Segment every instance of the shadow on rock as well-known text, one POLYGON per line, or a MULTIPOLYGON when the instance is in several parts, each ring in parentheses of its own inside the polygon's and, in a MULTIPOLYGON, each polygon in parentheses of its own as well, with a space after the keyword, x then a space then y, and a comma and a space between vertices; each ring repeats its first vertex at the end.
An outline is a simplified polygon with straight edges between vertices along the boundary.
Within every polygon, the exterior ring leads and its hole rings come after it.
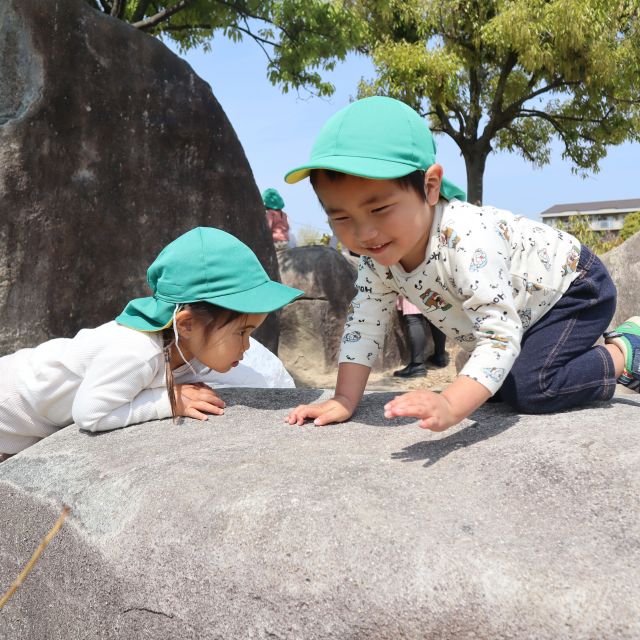
POLYGON ((384 418, 384 405, 402 393, 395 392, 372 392, 364 395, 356 411, 350 420, 350 423, 384 427, 394 427, 411 424, 416 422, 416 418, 411 417, 390 419, 384 418))
POLYGON ((300 404, 310 404, 316 402, 326 393, 326 400, 333 394, 321 389, 268 389, 246 388, 223 388, 215 390, 217 394, 225 401, 227 408, 235 406, 243 406, 256 409, 275 410, 285 410, 292 409, 300 404))
POLYGON ((500 407, 500 409, 487 411, 482 408, 471 416, 472 423, 466 427, 448 436, 435 440, 428 440, 415 443, 398 452, 392 453, 392 459, 408 462, 425 460, 424 467, 430 467, 454 451, 474 445, 497 435, 518 423, 520 419, 518 415, 500 407))

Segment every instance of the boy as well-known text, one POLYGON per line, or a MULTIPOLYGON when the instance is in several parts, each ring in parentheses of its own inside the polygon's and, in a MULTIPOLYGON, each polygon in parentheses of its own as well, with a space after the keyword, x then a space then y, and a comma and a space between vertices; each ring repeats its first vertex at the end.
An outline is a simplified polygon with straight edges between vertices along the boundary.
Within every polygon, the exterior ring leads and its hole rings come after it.
POLYGON ((398 292, 413 303, 436 326, 471 354, 456 380, 440 394, 418 389, 397 397, 385 406, 385 417, 414 416, 421 427, 440 432, 461 421, 496 393, 517 410, 526 413, 547 413, 613 397, 617 380, 634 388, 640 386, 640 318, 632 318, 607 337, 606 345, 593 346, 614 315, 616 292, 610 277, 600 260, 570 234, 493 207, 477 207, 464 202, 464 192, 443 178, 443 168, 435 162, 435 146, 429 129, 417 113, 403 103, 386 97, 371 97, 350 104, 327 121, 315 143, 309 163, 289 172, 284 179, 291 184, 309 176, 337 238, 350 250, 361 255, 356 295, 349 310, 342 343, 335 397, 323 403, 296 407, 287 418, 288 423, 300 425, 310 417, 317 426, 347 420, 357 407, 384 336, 386 323, 398 292))

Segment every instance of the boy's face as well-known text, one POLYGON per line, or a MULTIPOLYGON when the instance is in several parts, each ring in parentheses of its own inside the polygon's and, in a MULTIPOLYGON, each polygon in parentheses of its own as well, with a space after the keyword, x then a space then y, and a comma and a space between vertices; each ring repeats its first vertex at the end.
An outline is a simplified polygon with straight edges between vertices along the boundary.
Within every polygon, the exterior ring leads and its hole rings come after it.
MULTIPOLYGON (((406 271, 413 271, 424 259, 433 217, 433 205, 437 201, 439 190, 439 178, 436 187, 432 178, 429 184, 429 172, 425 178, 427 190, 427 202, 423 201, 413 189, 406 189, 392 180, 372 180, 346 174, 333 181, 320 171, 316 183, 316 192, 327 214, 333 231, 342 244, 354 253, 370 256, 378 263, 387 266, 400 263, 406 271)), ((441 178, 441 170, 438 166, 436 172, 441 178)))

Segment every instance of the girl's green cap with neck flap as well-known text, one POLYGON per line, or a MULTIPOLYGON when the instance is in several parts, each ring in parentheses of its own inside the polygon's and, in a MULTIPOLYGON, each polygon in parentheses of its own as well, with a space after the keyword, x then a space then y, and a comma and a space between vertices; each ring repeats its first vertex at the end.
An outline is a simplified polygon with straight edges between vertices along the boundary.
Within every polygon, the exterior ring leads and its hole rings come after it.
POLYGON ((207 302, 227 309, 245 313, 268 313, 284 306, 301 296, 304 292, 271 280, 251 249, 231 234, 215 228, 198 227, 182 235, 164 248, 147 271, 147 281, 154 295, 131 300, 116 320, 119 324, 142 331, 159 331, 171 325, 176 305, 197 302, 207 302))
MULTIPOLYGON (((292 184, 306 178, 312 169, 326 169, 369 179, 393 179, 402 177, 417 170, 425 171, 436 162, 436 145, 430 130, 422 117, 405 103, 388 97, 374 96, 353 102, 332 116, 322 128, 312 149, 309 162, 288 172, 285 176, 285 181, 292 184)), ((440 191, 444 198, 466 200, 465 191, 443 178, 440 191)))

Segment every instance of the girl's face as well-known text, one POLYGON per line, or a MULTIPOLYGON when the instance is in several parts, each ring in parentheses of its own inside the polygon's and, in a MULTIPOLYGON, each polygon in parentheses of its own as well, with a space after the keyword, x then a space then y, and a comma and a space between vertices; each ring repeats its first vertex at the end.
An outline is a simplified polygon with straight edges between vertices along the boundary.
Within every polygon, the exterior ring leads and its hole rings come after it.
MULTIPOLYGON (((206 366, 216 371, 223 373, 238 365, 249 346, 249 335, 263 323, 268 314, 245 314, 223 326, 219 328, 215 328, 207 333, 205 325, 192 313, 187 309, 179 311, 176 317, 177 328, 180 338, 180 347, 187 361, 196 358, 206 366)), ((171 368, 184 364, 174 345, 172 349, 171 368)))
POLYGON ((329 218, 330 225, 341 243, 354 253, 370 256, 377 262, 385 266, 400 263, 406 271, 413 271, 424 259, 433 217, 433 206, 438 198, 440 178, 430 179, 428 171, 425 180, 427 202, 423 201, 414 190, 404 188, 392 180, 375 180, 346 175, 332 180, 320 172, 316 185, 316 192, 329 218))

